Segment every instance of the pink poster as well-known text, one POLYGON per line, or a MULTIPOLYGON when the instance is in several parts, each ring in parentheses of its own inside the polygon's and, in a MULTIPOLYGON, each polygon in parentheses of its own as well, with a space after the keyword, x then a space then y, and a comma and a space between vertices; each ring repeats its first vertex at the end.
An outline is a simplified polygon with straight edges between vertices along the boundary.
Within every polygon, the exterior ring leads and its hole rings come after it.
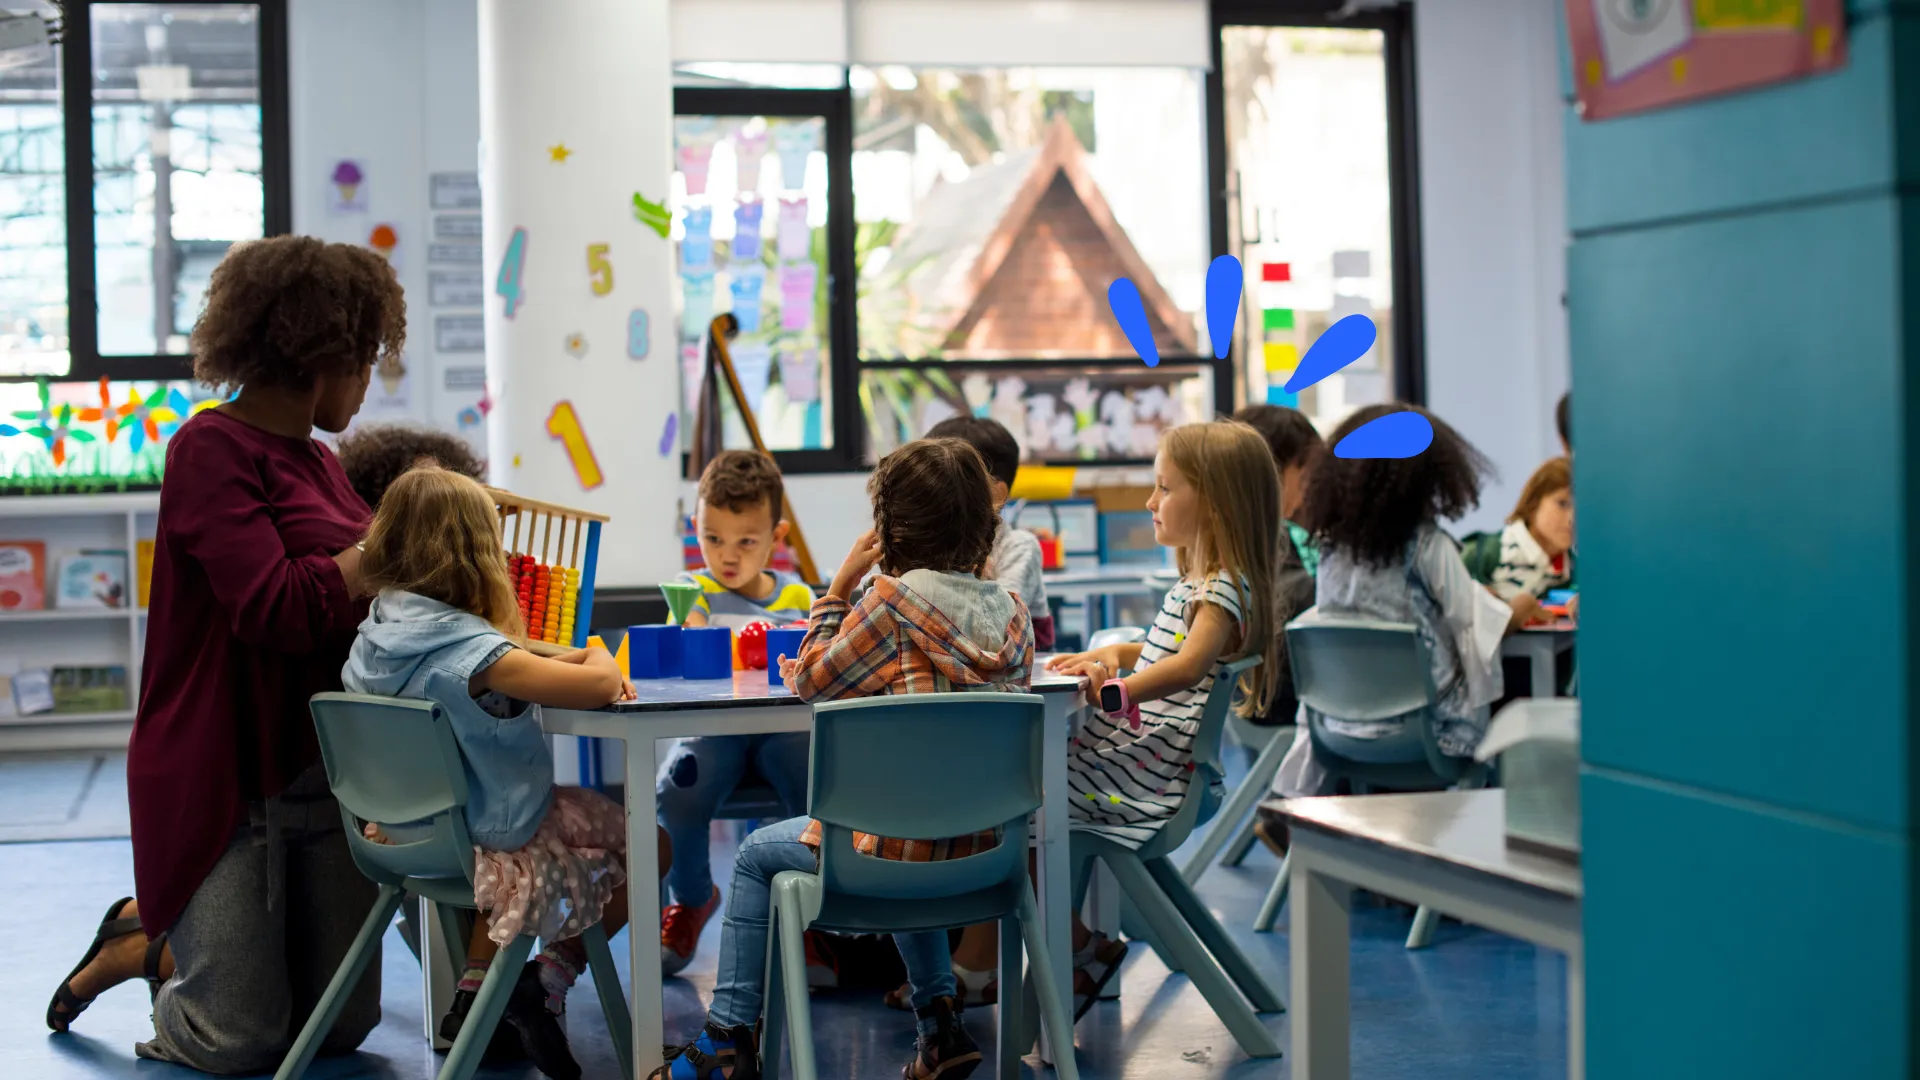
POLYGON ((1846 63, 1843 0, 1566 0, 1579 112, 1588 122, 1636 113, 1837 70, 1846 63))
POLYGON ((799 332, 809 329, 813 323, 815 287, 817 278, 817 267, 810 262, 785 265, 780 269, 781 323, 783 330, 799 332))
POLYGON ((778 255, 780 259, 790 261, 808 259, 811 237, 811 232, 807 221, 808 199, 803 195, 794 198, 782 197, 780 201, 777 233, 778 255))

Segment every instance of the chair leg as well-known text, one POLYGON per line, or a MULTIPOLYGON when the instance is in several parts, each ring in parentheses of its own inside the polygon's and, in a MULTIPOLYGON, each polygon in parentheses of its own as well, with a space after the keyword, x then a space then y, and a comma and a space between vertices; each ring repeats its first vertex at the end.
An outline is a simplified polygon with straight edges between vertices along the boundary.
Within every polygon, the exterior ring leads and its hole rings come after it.
POLYGON ((1437 923, 1438 913, 1427 906, 1421 906, 1416 913, 1404 947, 1409 950, 1423 949, 1431 945, 1434 931, 1437 923))
POLYGON ((997 1041, 998 1063, 995 1075, 1000 1080, 1018 1080, 1021 1070, 1021 1058, 1032 1040, 1025 1038, 1024 993, 1025 980, 1021 939, 1021 925, 1017 917, 1008 916, 998 922, 999 952, 998 986, 1002 988, 999 996, 997 1041), (1013 987, 1023 987, 1023 993, 1017 996, 1012 993, 1013 987))
MULTIPOLYGON (((788 1036, 791 1043, 791 1058, 794 1080, 818 1080, 811 1023, 804 941, 806 920, 797 901, 778 903, 773 914, 780 924, 777 940, 787 1018, 788 1036)), ((764 1070, 771 1073, 776 1066, 763 1061, 764 1070)))
POLYGON ((582 936, 596 991, 625 1080, 634 1080, 634 1061, 632 1041, 632 1026, 626 1000, 603 927, 597 923, 585 929, 582 936))
MULTIPOLYGON (((1038 997, 1039 1012, 1053 1052, 1057 1080, 1078 1080, 1073 1024, 1059 991, 1058 976, 1051 966, 1036 902, 1030 889, 1022 889, 1019 898, 1019 924, 1038 997)), ((1004 1072, 998 1080, 1012 1080, 1004 1072)))
POLYGON ((1274 1013, 1285 1011, 1284 1003, 1268 983, 1167 859, 1159 858, 1145 862, 1147 870, 1203 945, 1252 1005, 1257 1013, 1274 1013))
POLYGON ((436 1080, 470 1080, 477 1069, 503 1015, 512 991, 531 951, 535 939, 522 934, 496 953, 467 1018, 445 1060, 436 1080))
POLYGON ((1245 853, 1244 841, 1251 839, 1251 815, 1256 804, 1269 794, 1272 781, 1292 742, 1291 738, 1282 739, 1280 735, 1292 729, 1283 728, 1276 730, 1251 766, 1248 774, 1222 807, 1200 847, 1182 870, 1182 876, 1190 885, 1196 883, 1230 841, 1238 856, 1230 856, 1230 865, 1237 865, 1245 853))
POLYGON ((401 889, 390 885, 382 885, 372 910, 365 919, 348 952, 335 972, 324 993, 305 1023, 275 1075, 275 1080, 295 1080, 302 1076, 333 1026, 350 993, 362 976, 377 944, 393 920, 400 901, 401 889))
POLYGON ((781 958, 780 931, 777 892, 774 906, 770 911, 763 993, 759 1053, 762 1080, 777 1080, 786 1035, 787 1013, 784 991, 786 976, 781 958))
POLYGON ((1149 924, 1140 915, 1132 898, 1123 889, 1120 901, 1122 917, 1122 933, 1130 940, 1146 943, 1171 973, 1179 973, 1183 970, 1180 959, 1171 951, 1163 947, 1149 924))
POLYGON ((1221 858, 1221 865, 1228 867, 1239 867, 1257 840, 1255 832, 1256 818, 1249 818, 1243 825, 1233 841, 1227 847, 1221 858))
POLYGON ((398 906, 398 918, 397 927, 404 943, 417 961, 423 961, 419 930, 415 921, 417 913, 416 907, 407 903, 403 894, 402 901, 398 906))
POLYGON ((470 950, 471 930, 470 912, 450 904, 436 903, 438 922, 449 962, 452 966, 453 976, 456 980, 463 974, 463 969, 470 950))
POLYGON ((1182 960, 1186 973, 1244 1051, 1253 1058, 1279 1057, 1280 1048, 1221 968, 1207 954, 1194 932, 1139 859, 1115 855, 1107 861, 1122 886, 1134 899, 1138 909, 1158 938, 1182 960))
POLYGON ((1264 933, 1271 932, 1277 919, 1279 912, 1287 897, 1290 879, 1290 862, 1291 856, 1290 852, 1282 860, 1274 880, 1254 922, 1254 932, 1264 933))

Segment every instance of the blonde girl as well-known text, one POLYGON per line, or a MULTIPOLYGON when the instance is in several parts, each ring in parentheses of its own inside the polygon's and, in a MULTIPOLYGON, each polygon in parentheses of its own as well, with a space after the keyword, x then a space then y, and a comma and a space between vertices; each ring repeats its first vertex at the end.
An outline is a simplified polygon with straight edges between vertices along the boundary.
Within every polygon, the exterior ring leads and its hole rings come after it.
MULTIPOLYGON (((1069 768, 1071 828, 1091 830, 1138 850, 1178 811, 1192 782, 1220 785, 1220 777, 1196 770, 1192 757, 1200 717, 1212 693, 1234 693, 1218 680, 1225 662, 1252 653, 1264 661, 1241 677, 1241 716, 1263 715, 1276 686, 1278 629, 1273 623, 1273 578, 1282 536, 1280 487, 1274 459, 1263 437, 1246 423, 1225 420, 1177 427, 1164 435, 1155 463, 1155 489, 1148 501, 1157 543, 1174 549, 1181 578, 1168 593, 1144 641, 1052 658, 1050 670, 1086 676, 1095 710, 1074 740, 1069 768), (1129 670, 1123 680, 1129 701, 1139 708, 1139 723, 1100 711, 1100 687, 1129 670)), ((1076 1013, 1084 1013, 1114 974, 1127 951, 1126 943, 1091 933, 1074 920, 1076 1013)), ((970 930, 955 958, 955 973, 971 999, 985 999, 993 960, 991 932, 970 930)))
MULTIPOLYGON (((552 659, 529 653, 502 545, 499 514, 486 490, 466 476, 436 467, 416 467, 387 488, 364 545, 360 568, 377 595, 350 653, 342 678, 348 691, 436 701, 446 712, 462 753, 470 793, 465 815, 475 849, 475 897, 483 913, 442 1036, 456 1037, 497 947, 526 932, 544 938, 547 947, 520 972, 505 1017, 525 1054, 549 1077, 579 1077, 561 1021, 566 993, 586 963, 577 935, 597 921, 612 935, 624 922, 624 814, 620 806, 594 791, 555 787, 552 758, 540 723, 539 706, 591 710, 632 694, 614 660, 603 650, 586 648, 552 659)), ((369 836, 398 843, 408 839, 409 827, 389 827, 383 837, 369 826, 369 836)), ((512 1053, 498 1035, 489 1053, 512 1053)))

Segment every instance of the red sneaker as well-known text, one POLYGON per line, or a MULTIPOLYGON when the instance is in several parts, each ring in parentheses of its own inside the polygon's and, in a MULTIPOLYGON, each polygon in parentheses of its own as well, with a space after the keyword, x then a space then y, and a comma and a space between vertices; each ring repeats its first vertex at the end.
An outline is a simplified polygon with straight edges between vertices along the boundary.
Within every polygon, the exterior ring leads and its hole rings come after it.
POLYGON ((720 893, 716 885, 706 904, 696 908, 680 904, 672 904, 663 909, 661 923, 662 972, 667 975, 674 975, 686 968, 692 959, 705 926, 716 912, 720 901, 720 893))

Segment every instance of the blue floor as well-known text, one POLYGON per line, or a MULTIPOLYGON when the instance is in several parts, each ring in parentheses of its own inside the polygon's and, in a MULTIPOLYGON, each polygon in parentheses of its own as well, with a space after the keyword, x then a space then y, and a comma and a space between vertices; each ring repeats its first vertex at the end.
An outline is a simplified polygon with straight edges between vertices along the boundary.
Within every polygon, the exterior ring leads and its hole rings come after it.
MULTIPOLYGON (((1555 1080, 1565 1076, 1564 963, 1560 956, 1475 928, 1443 922, 1432 949, 1410 954, 1402 946, 1410 916, 1358 900, 1353 917, 1353 1075, 1360 1080, 1555 1080)), ((134 1058, 133 1043, 152 1034, 145 988, 137 980, 102 996, 67 1036, 50 1036, 41 1020, 49 994, 82 952, 107 904, 131 891, 131 850, 125 840, 0 844, 0 881, 11 899, 0 913, 7 977, 0 985, 0 1072, 36 1080, 134 1077, 169 1080, 198 1074, 134 1058)), ((1291 1075, 1289 1059, 1253 1061, 1243 1055, 1184 976, 1171 976, 1144 946, 1136 946, 1124 969, 1121 1001, 1098 1004, 1077 1028, 1082 1075, 1091 1080, 1131 1078, 1279 1078, 1291 1075)), ((318 1062, 308 1075, 316 1080, 432 1080, 440 1062, 423 1044, 419 968, 396 934, 389 934, 384 952, 385 1020, 357 1055, 318 1062)), ((911 1024, 871 995, 817 997, 814 1008, 821 1075, 893 1080, 911 1053, 911 1024)), ((1215 869, 1202 880, 1201 895, 1281 992, 1288 997, 1287 936, 1253 934, 1248 926, 1276 867, 1265 851, 1256 851, 1243 869, 1215 869)), ((711 991, 720 921, 713 921, 687 977, 668 982, 669 1037, 689 1034, 704 1018, 703 1002, 711 991)), ((573 996, 569 1020, 577 1054, 589 1080, 618 1076, 595 995, 583 985, 573 996)), ((983 1045, 991 1045, 992 1013, 969 1012, 968 1026, 983 1045)), ((519 1080, 540 1075, 526 1067, 481 1071, 481 1077, 519 1080)), ((1265 1018, 1284 1049, 1289 1041, 1286 1015, 1265 1018)), ((613 945, 623 978, 628 975, 624 934, 613 945)))

